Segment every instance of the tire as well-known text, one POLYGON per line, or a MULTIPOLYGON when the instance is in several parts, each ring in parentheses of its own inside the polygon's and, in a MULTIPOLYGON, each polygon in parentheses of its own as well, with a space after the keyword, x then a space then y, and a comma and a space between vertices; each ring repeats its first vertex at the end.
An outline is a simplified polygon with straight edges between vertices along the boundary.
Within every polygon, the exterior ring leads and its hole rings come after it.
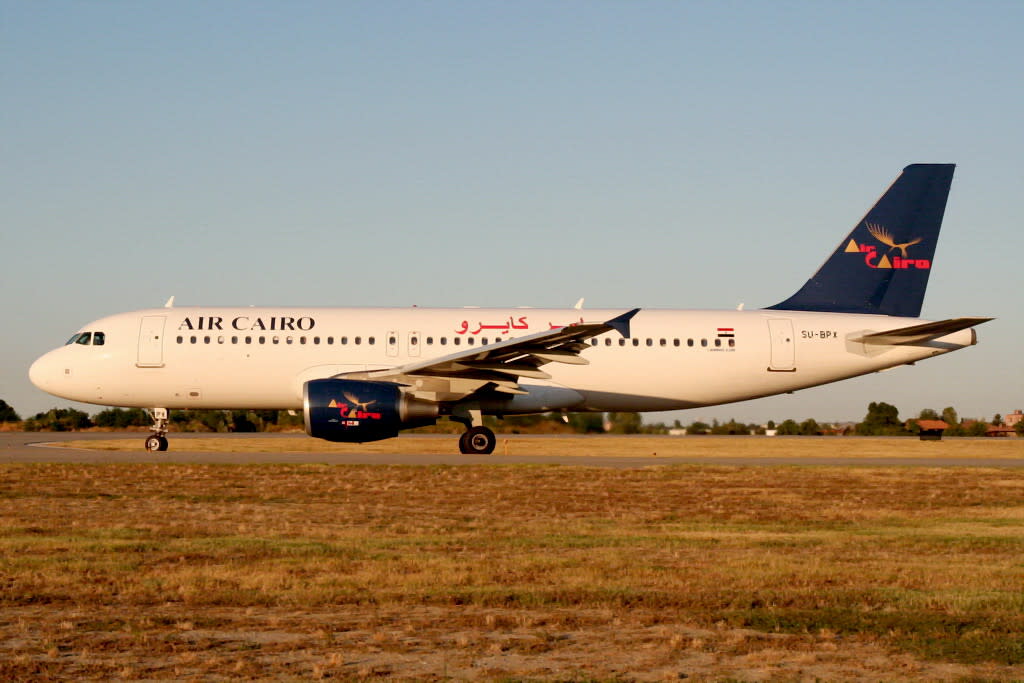
POLYGON ((145 449, 150 452, 158 451, 159 452, 167 451, 168 447, 168 441, 165 436, 151 435, 145 441, 145 449))
POLYGON ((466 431, 460 438, 459 443, 461 452, 465 454, 473 454, 480 455, 492 453, 496 445, 496 438, 494 433, 488 428, 482 427, 473 427, 466 431))

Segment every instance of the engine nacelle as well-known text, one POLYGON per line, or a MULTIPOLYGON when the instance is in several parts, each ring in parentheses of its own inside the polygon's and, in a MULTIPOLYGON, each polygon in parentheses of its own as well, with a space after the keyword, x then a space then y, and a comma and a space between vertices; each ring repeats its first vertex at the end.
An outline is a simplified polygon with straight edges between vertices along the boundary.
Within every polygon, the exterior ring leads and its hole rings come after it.
POLYGON ((417 399, 404 392, 401 386, 393 383, 337 379, 320 379, 306 382, 303 387, 305 430, 310 436, 336 442, 366 442, 394 437, 402 429, 434 424, 438 416, 438 404, 417 399))

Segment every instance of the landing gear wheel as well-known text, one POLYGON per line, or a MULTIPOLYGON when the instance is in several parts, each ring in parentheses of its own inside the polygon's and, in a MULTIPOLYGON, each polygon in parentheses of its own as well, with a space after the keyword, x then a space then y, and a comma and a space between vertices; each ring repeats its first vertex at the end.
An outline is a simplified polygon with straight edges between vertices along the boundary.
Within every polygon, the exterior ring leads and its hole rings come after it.
POLYGON ((147 451, 167 451, 168 447, 168 441, 165 436, 151 435, 145 440, 145 447, 147 451))
POLYGON ((492 453, 496 444, 496 438, 494 433, 487 427, 478 426, 470 428, 459 439, 460 451, 464 454, 477 454, 479 455, 492 453))

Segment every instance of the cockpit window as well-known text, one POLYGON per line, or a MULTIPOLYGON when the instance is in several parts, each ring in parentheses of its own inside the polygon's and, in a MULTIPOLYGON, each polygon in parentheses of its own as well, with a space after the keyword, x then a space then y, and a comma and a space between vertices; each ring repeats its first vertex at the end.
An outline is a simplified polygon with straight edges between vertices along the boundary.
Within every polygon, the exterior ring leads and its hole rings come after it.
POLYGON ((90 332, 86 332, 81 334, 80 334, 75 343, 83 345, 88 345, 91 343, 92 333, 90 332))
POLYGON ((70 337, 68 340, 65 345, 70 345, 76 342, 81 335, 81 333, 76 333, 70 337))
POLYGON ((97 346, 104 345, 105 341, 105 333, 101 332, 95 332, 93 338, 93 344, 97 346))

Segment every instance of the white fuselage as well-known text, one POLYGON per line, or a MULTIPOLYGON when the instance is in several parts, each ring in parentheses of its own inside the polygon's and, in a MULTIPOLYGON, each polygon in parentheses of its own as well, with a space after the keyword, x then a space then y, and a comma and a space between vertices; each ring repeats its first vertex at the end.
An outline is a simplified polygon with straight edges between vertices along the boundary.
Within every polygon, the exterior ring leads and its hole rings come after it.
MULTIPOLYGON (((395 367, 574 323, 607 320, 622 310, 427 308, 265 308, 191 307, 151 309, 109 316, 83 326, 82 332, 102 333, 103 345, 72 343, 43 355, 30 369, 31 381, 46 392, 77 401, 111 406, 224 409, 301 409, 304 382, 346 373, 395 367)), ((523 388, 544 400, 522 400, 504 407, 503 413, 559 409, 583 411, 644 411, 677 409, 726 403, 793 391, 917 361, 976 343, 973 330, 967 329, 918 346, 878 346, 857 342, 863 335, 921 323, 919 319, 872 315, 764 310, 739 311, 641 310, 632 320, 629 340, 613 331, 597 336, 581 354, 589 365, 555 364, 544 366, 552 379, 522 381, 523 388)))

